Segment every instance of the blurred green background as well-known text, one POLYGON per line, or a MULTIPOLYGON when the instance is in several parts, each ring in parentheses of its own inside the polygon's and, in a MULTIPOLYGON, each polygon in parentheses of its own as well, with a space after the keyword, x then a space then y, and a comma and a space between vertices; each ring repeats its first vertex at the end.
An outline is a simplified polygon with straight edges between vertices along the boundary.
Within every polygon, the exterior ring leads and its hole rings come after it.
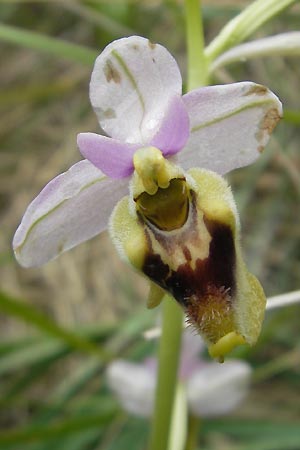
MULTIPOLYGON (((106 233, 82 245, 39 269, 23 269, 15 262, 11 248, 12 237, 27 205, 48 181, 81 158, 75 144, 77 132, 100 130, 89 102, 88 87, 94 56, 113 39, 133 34, 143 35, 166 46, 176 58, 185 78, 186 62, 184 11, 182 1, 100 1, 29 1, 0 1, 0 18, 2 23, 89 48, 94 51, 66 48, 57 41, 18 35, 0 26, 1 63, 0 124, 0 222, 0 315, 0 449, 29 450, 139 450, 145 448, 148 430, 147 421, 128 416, 120 407, 109 391, 105 381, 105 366, 116 357, 139 360, 155 350, 155 343, 145 342, 141 333, 155 323, 156 311, 146 311, 147 284, 119 259, 106 233)), ((300 211, 299 207, 300 187, 300 60, 296 58, 271 57, 232 65, 215 73, 213 84, 249 80, 267 85, 282 99, 286 113, 263 156, 253 166, 235 171, 230 177, 240 213, 244 254, 250 269, 261 280, 268 297, 300 288, 300 211)), ((259 343, 254 349, 241 351, 236 354, 249 360, 255 370, 250 396, 235 413, 227 417, 203 422, 199 443, 200 449, 261 450, 300 450, 300 305, 268 313, 259 343)), ((228 20, 241 11, 250 2, 239 0, 208 0, 203 2, 206 42, 210 41, 228 20)), ((300 5, 296 4, 256 33, 253 39, 300 28, 300 5)))

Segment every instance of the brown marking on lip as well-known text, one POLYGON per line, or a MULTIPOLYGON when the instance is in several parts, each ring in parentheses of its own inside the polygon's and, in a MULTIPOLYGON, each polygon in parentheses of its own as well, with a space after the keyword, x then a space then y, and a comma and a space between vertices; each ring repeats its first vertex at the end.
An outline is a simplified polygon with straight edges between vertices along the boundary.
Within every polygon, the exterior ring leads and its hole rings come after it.
POLYGON ((189 262, 180 265, 176 271, 170 269, 168 265, 164 263, 159 255, 150 252, 146 255, 142 269, 145 274, 155 282, 172 294, 178 302, 184 306, 188 306, 192 298, 198 298, 200 302, 205 301, 207 294, 212 289, 220 290, 225 290, 230 296, 234 295, 236 289, 235 276, 235 251, 234 242, 231 230, 228 226, 211 221, 206 221, 207 225, 212 238, 209 249, 209 256, 203 260, 199 259, 196 260, 194 269, 192 269, 189 262), (154 270, 154 265, 158 267, 154 270))
POLYGON ((121 80, 121 75, 120 73, 115 67, 111 61, 112 60, 107 59, 103 70, 107 81, 109 82, 113 81, 117 84, 120 84, 121 80))
POLYGON ((188 321, 192 324, 212 342, 216 342, 224 335, 234 330, 234 312, 232 307, 233 299, 236 289, 235 271, 236 263, 236 258, 234 240, 230 227, 221 223, 203 218, 212 237, 209 249, 209 256, 204 259, 197 259, 193 270, 190 263, 186 246, 182 248, 186 258, 187 262, 179 266, 176 271, 163 262, 160 255, 149 252, 145 258, 142 270, 149 278, 171 294, 185 310, 188 317, 188 321))
POLYGON ((191 253, 187 246, 183 246, 182 251, 183 249, 183 253, 185 257, 188 262, 192 261, 192 258, 191 253))
POLYGON ((170 270, 168 265, 164 263, 163 262, 159 254, 150 254, 150 253, 146 256, 142 270, 147 276, 161 286, 164 287, 163 279, 164 281, 168 278, 170 270))
POLYGON ((261 96, 265 95, 268 91, 268 88, 262 85, 258 84, 258 85, 251 86, 249 90, 244 94, 244 96, 253 95, 257 95, 261 96))

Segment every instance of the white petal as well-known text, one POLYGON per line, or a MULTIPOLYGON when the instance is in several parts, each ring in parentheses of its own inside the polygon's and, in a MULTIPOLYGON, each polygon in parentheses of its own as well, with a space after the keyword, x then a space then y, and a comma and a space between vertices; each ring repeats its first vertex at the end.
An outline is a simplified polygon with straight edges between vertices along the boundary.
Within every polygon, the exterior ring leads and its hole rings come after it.
POLYGON ((184 169, 197 166, 203 168, 212 170, 221 174, 226 173, 233 169, 247 165, 255 161, 269 140, 269 136, 282 114, 281 103, 273 93, 263 86, 248 82, 227 85, 207 87, 195 90, 185 95, 183 99, 189 113, 191 129, 190 138, 185 148, 177 155, 177 160, 184 169))
POLYGON ((215 362, 209 363, 202 367, 196 372, 192 376, 188 381, 187 388, 187 392, 189 405, 193 413, 201 417, 209 417, 227 414, 240 404, 247 394, 249 387, 251 372, 251 368, 247 363, 242 361, 233 360, 220 364, 215 362))
POLYGON ((117 360, 108 366, 107 374, 108 384, 114 392, 125 410, 135 415, 145 417, 150 417, 153 411, 155 387, 155 372, 150 370, 145 365, 132 363, 121 360, 117 360))
POLYGON ((128 179, 117 181, 106 178, 99 169, 85 159, 72 166, 67 172, 63 173, 52 180, 46 186, 27 208, 21 223, 14 236, 13 245, 17 260, 25 267, 31 267, 40 265, 54 258, 59 254, 98 234, 106 228, 109 216, 115 204, 127 192, 128 179))
POLYGON ((182 84, 180 72, 175 60, 169 52, 161 45, 153 44, 147 39, 135 36, 114 41, 106 47, 96 60, 90 84, 90 96, 92 105, 98 117, 101 126, 106 133, 116 139, 130 143, 148 144, 157 131, 173 96, 181 94, 182 84))

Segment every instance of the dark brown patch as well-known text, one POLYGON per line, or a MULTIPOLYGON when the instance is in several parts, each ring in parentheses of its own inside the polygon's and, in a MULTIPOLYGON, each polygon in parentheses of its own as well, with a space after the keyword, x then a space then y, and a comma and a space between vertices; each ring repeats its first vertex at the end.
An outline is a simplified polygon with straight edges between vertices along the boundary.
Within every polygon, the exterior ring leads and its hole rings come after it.
POLYGON ((185 310, 189 321, 212 342, 216 342, 224 335, 234 330, 234 315, 232 305, 232 299, 236 290, 235 272, 236 260, 234 241, 231 229, 226 225, 205 219, 206 225, 212 238, 209 249, 209 256, 203 260, 197 259, 193 270, 190 261, 191 254, 186 247, 182 246, 187 262, 179 266, 177 270, 171 270, 169 266, 163 262, 160 255, 149 252, 145 259, 142 270, 149 278, 171 294, 185 310))
POLYGON ((176 271, 170 269, 168 265, 164 263, 159 255, 150 253, 146 256, 142 270, 146 275, 163 288, 169 291, 179 303, 186 307, 196 298, 202 303, 213 289, 217 291, 226 291, 227 295, 233 296, 236 288, 235 277, 235 247, 231 229, 227 226, 217 222, 205 220, 205 221, 212 238, 209 249, 209 256, 205 260, 197 259, 195 265, 195 269, 192 269, 189 260, 186 264, 181 264, 176 271))
POLYGON ((170 270, 167 264, 164 264, 159 254, 152 254, 148 253, 150 254, 145 258, 144 264, 142 269, 145 274, 152 280, 156 282, 163 287, 165 287, 163 281, 167 279, 169 275, 170 270))
POLYGON ((135 51, 138 51, 139 50, 139 46, 137 44, 133 44, 132 47, 135 51))
POLYGON ((151 50, 154 50, 157 44, 152 42, 149 40, 148 41, 148 45, 151 50))
POLYGON ((121 76, 120 72, 116 69, 110 60, 108 59, 105 64, 104 68, 104 72, 106 79, 108 82, 113 81, 117 84, 120 84, 121 80, 121 76))
POLYGON ((260 85, 258 84, 251 87, 244 95, 244 96, 253 95, 264 95, 268 92, 268 88, 262 85, 260 85))

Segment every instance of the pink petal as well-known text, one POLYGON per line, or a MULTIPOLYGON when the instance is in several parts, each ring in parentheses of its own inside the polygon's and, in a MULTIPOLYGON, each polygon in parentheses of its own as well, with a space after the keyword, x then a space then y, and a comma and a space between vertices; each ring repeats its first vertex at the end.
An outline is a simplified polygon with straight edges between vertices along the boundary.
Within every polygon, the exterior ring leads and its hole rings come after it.
POLYGON ((185 145, 189 136, 189 117, 185 106, 180 96, 176 96, 171 99, 168 108, 161 122, 159 129, 151 141, 151 145, 160 149, 166 157, 179 152, 185 145))
POLYGON ((134 169, 133 164, 133 156, 136 150, 142 145, 126 144, 114 139, 93 133, 80 133, 77 138, 77 143, 81 153, 86 158, 96 167, 102 171, 103 173, 111 178, 118 179, 127 177, 132 174, 134 169))
POLYGON ((94 166, 89 161, 85 160, 75 164, 66 172, 59 175, 47 184, 41 192, 28 207, 14 237, 13 246, 17 259, 23 267, 32 267, 41 265, 56 257, 61 253, 91 238, 106 229, 109 217, 115 204, 128 191, 128 180, 116 181, 107 178, 94 166))

